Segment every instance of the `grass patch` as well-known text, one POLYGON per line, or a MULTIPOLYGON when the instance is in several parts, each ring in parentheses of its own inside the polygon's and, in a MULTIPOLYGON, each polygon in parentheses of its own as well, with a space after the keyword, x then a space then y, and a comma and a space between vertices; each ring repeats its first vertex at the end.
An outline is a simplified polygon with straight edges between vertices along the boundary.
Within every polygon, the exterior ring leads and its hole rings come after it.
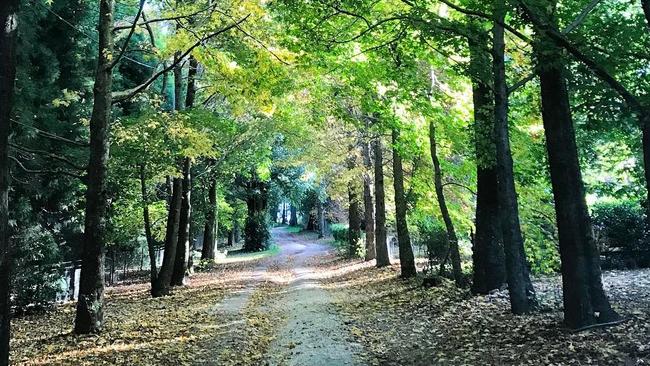
POLYGON ((272 244, 267 250, 258 252, 247 252, 237 251, 229 252, 227 256, 217 259, 216 263, 225 263, 244 262, 257 260, 274 256, 280 253, 280 248, 276 244, 272 244))

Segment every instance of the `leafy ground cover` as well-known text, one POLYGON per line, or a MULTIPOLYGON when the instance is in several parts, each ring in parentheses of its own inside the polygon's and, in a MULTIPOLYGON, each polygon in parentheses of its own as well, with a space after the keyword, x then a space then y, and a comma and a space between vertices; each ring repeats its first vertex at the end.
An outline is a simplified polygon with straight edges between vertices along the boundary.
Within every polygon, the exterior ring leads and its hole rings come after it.
POLYGON ((338 269, 341 275, 330 279, 328 287, 337 294, 337 308, 345 316, 349 331, 355 340, 365 345, 366 351, 362 356, 368 364, 380 365, 525 365, 640 365, 650 363, 650 270, 605 272, 604 279, 606 288, 618 311, 630 320, 619 326, 574 333, 562 328, 561 295, 560 278, 555 276, 535 279, 535 283, 541 303, 541 310, 531 315, 515 317, 510 314, 507 292, 499 292, 486 296, 475 297, 447 282, 436 288, 423 288, 418 280, 403 280, 399 278, 399 269, 394 266, 378 270, 368 265, 331 258, 327 265, 332 269, 338 269))

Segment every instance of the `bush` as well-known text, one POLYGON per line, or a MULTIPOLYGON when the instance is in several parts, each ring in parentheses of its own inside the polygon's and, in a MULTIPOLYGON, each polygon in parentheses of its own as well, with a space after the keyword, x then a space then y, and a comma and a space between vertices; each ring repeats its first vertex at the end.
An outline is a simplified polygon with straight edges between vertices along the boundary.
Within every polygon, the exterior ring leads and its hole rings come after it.
POLYGON ((436 263, 441 261, 447 255, 449 246, 446 229, 440 221, 430 217, 426 217, 426 218, 419 220, 415 223, 416 231, 413 236, 413 240, 415 244, 425 249, 428 260, 428 268, 432 268, 436 263))
POLYGON ((349 229, 347 225, 343 224, 332 224, 330 227, 331 232, 333 237, 336 242, 341 243, 347 243, 348 239, 348 233, 349 229))
POLYGON ((63 279, 63 269, 60 265, 60 258, 58 246, 50 233, 43 230, 39 225, 27 229, 15 238, 16 243, 15 264, 15 271, 13 279, 13 304, 20 313, 30 309, 43 309, 54 303, 57 294, 62 291, 65 283, 63 279))
POLYGON ((596 239, 601 251, 608 255, 605 267, 635 267, 639 265, 648 266, 650 248, 645 237, 645 216, 643 208, 637 202, 626 200, 601 203, 594 206, 592 215, 596 239), (614 256, 612 252, 620 252, 614 256))

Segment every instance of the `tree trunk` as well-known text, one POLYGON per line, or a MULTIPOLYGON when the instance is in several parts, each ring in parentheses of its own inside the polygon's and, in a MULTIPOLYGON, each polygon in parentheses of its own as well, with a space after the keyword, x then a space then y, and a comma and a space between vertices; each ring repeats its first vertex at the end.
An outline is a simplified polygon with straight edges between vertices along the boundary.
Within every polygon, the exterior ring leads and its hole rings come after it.
POLYGON ((393 179, 395 195, 396 217, 396 223, 401 269, 401 277, 406 278, 416 276, 416 270, 414 256, 411 244, 407 223, 407 206, 404 191, 404 181, 403 174, 402 159, 396 147, 399 142, 399 132, 395 127, 392 131, 393 155, 393 167, 394 179, 393 179))
POLYGON ((183 163, 182 194, 182 198, 178 234, 179 236, 177 244, 176 257, 174 268, 172 275, 172 286, 182 286, 186 283, 187 267, 190 251, 190 235, 191 213, 191 192, 192 188, 191 171, 191 162, 190 158, 185 158, 183 163))
POLYGON ((228 233, 227 245, 228 247, 232 247, 234 243, 234 230, 230 230, 228 233))
MULTIPOLYGON (((178 63, 173 69, 174 79, 174 110, 180 111, 184 109, 184 105, 182 97, 183 77, 182 63, 178 63)), ((174 57, 176 62, 181 55, 180 51, 175 53, 174 57)))
POLYGON ((141 164, 140 169, 140 177, 144 223, 149 259, 151 264, 150 267, 150 282, 152 286, 155 283, 157 275, 155 245, 151 229, 151 223, 149 211, 149 203, 146 182, 146 169, 145 164, 141 164))
POLYGON ((372 190, 372 176, 370 171, 373 168, 372 161, 370 154, 370 144, 364 140, 363 145, 363 155, 364 171, 363 178, 364 188, 363 192, 364 202, 365 241, 366 252, 365 259, 367 262, 376 258, 375 237, 375 227, 374 208, 372 190))
POLYGON ((246 187, 247 191, 246 198, 248 215, 246 221, 244 251, 255 252, 267 249, 268 241, 270 237, 266 220, 267 207, 268 203, 268 185, 259 178, 254 171, 246 187))
POLYGON ((323 202, 319 199, 317 203, 317 209, 318 231, 318 237, 319 239, 324 238, 325 234, 325 218, 324 211, 323 202))
POLYGON ((14 98, 14 90, 16 70, 16 46, 19 0, 7 0, 0 3, 0 22, 3 26, 4 30, 0 38, 0 366, 9 366, 9 351, 11 308, 10 300, 11 286, 12 246, 11 247, 8 219, 9 210, 8 201, 10 182, 9 151, 9 138, 11 131, 11 116, 14 98))
POLYGON ((442 177, 442 173, 439 160, 437 154, 437 145, 435 123, 431 120, 429 127, 430 150, 434 169, 434 182, 437 199, 446 229, 449 248, 449 252, 451 259, 454 279, 457 286, 463 286, 463 280, 461 262, 458 244, 458 239, 447 207, 443 188, 442 177))
POLYGON ((201 257, 202 260, 214 260, 216 257, 216 239, 215 226, 217 205, 216 188, 216 180, 213 179, 210 184, 209 191, 209 206, 206 215, 206 219, 203 240, 203 245, 201 257))
POLYGON ((513 172, 513 164, 509 140, 508 119, 508 97, 507 90, 504 53, 505 49, 504 30, 497 22, 503 22, 505 18, 505 4, 503 0, 496 0, 495 15, 496 21, 493 28, 493 60, 495 103, 495 132, 499 206, 506 264, 508 288, 510 296, 511 309, 514 314, 524 314, 529 312, 534 304, 534 292, 531 284, 523 246, 523 239, 520 228, 517 197, 513 172))
POLYGON ((283 202, 282 215, 282 225, 287 225, 287 221, 286 216, 287 218, 286 211, 286 202, 283 202))
POLYGON ((348 255, 355 258, 358 254, 360 238, 361 238, 361 217, 359 197, 355 182, 350 182, 348 185, 348 220, 349 224, 348 233, 348 255))
POLYGON ((496 159, 494 127, 494 108, 491 87, 488 83, 490 76, 489 71, 491 63, 487 50, 487 37, 481 33, 476 32, 478 39, 469 38, 470 60, 470 68, 473 90, 475 144, 477 165, 477 186, 475 222, 476 233, 473 238, 473 282, 472 291, 481 294, 486 294, 495 289, 501 288, 506 281, 506 274, 502 235, 499 219, 496 159))
POLYGON ((383 151, 381 138, 377 138, 373 143, 374 161, 374 175, 375 217, 375 237, 376 259, 376 266, 379 267, 389 266, 391 263, 387 243, 386 214, 383 163, 383 151))
POLYGON ((542 114, 545 132, 551 179, 553 189, 560 250, 563 285, 564 319, 568 327, 577 329, 597 323, 605 323, 618 320, 618 316, 611 307, 602 285, 599 252, 593 237, 593 233, 585 197, 585 193, 578 156, 576 141, 563 65, 558 60, 563 60, 563 52, 551 41, 540 36, 534 46, 534 51, 539 65, 545 65, 536 69, 540 79, 542 106, 542 114))
POLYGON ((198 61, 192 54, 189 59, 188 80, 187 91, 186 95, 185 106, 189 109, 193 107, 195 102, 196 88, 196 78, 198 70, 198 61))
POLYGON ((298 224, 297 215, 297 211, 296 207, 292 204, 290 206, 290 218, 289 225, 292 226, 297 226, 298 224))
POLYGON ((650 29, 650 0, 641 0, 642 7, 646 20, 648 26, 650 29))
POLYGON ((74 332, 78 334, 98 333, 102 328, 104 320, 103 314, 104 296, 104 252, 106 223, 105 218, 107 207, 106 186, 107 166, 109 155, 109 131, 111 114, 112 94, 112 73, 113 41, 112 30, 113 26, 114 0, 100 0, 99 7, 99 43, 98 63, 95 77, 93 109, 90 120, 90 153, 87 174, 88 178, 86 196, 86 202, 79 295, 76 311, 74 332))
POLYGON ((169 295, 170 291, 172 276, 174 270, 176 257, 176 252, 178 241, 179 222, 180 220, 182 202, 183 178, 174 178, 173 183, 172 196, 167 223, 165 246, 163 260, 160 271, 158 275, 157 280, 152 288, 152 297, 159 297, 169 295))

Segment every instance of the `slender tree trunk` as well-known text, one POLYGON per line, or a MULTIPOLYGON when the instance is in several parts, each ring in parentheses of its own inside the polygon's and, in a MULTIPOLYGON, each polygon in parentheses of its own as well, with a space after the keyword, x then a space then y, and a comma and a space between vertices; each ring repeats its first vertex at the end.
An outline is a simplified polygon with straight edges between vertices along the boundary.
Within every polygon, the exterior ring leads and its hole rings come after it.
POLYGON ((182 198, 178 234, 179 236, 177 244, 176 257, 172 279, 171 286, 182 286, 186 283, 187 267, 190 253, 189 251, 191 215, 191 162, 190 158, 185 158, 183 163, 182 198))
POLYGON ((166 234, 165 247, 162 265, 155 284, 152 288, 152 297, 159 297, 169 295, 171 286, 172 276, 175 264, 176 256, 176 252, 178 241, 178 235, 180 216, 182 202, 183 178, 173 178, 173 184, 171 204, 169 209, 170 213, 168 216, 166 234))
POLYGON ((502 235, 499 218, 497 176, 494 125, 494 109, 492 92, 489 84, 491 64, 490 55, 486 51, 488 42, 487 36, 480 32, 475 32, 477 39, 469 38, 470 60, 470 68, 473 90, 474 118, 474 130, 476 147, 477 175, 476 217, 475 221, 476 233, 473 239, 473 281, 472 292, 486 294, 495 289, 501 288, 506 281, 506 274, 502 235))
POLYGON ((411 244, 407 223, 407 207, 404 189, 404 184, 402 159, 395 146, 399 143, 399 132, 395 127, 392 131, 393 155, 393 167, 394 179, 393 179, 395 194, 396 218, 396 223, 401 269, 401 276, 405 278, 416 276, 416 270, 414 256, 411 244))
POLYGON ((149 259, 151 263, 150 268, 150 282, 152 286, 155 283, 157 275, 155 245, 151 229, 151 223, 149 211, 149 202, 146 181, 146 169, 145 164, 141 164, 140 169, 140 177, 142 200, 145 235, 147 244, 149 259))
POLYGON ((324 238, 325 234, 325 218, 324 211, 323 202, 319 199, 317 203, 317 207, 318 233, 318 237, 319 239, 324 238))
POLYGON ((446 204, 446 200, 444 194, 442 179, 442 173, 437 153, 437 145, 435 123, 431 120, 429 127, 430 150, 434 169, 434 182, 437 199, 446 229, 453 271, 454 280, 458 286, 463 286, 463 280, 461 262, 458 244, 458 239, 446 204))
POLYGON ((364 187, 363 191, 364 203, 365 240, 366 251, 365 259, 367 262, 376 258, 375 237, 375 227, 374 208, 372 190, 372 179, 371 170, 373 169, 372 160, 370 154, 370 144, 364 140, 362 148, 363 152, 364 171, 363 178, 364 187))
POLYGON ((267 249, 268 241, 270 237, 266 220, 266 216, 268 205, 268 187, 267 183, 263 181, 253 172, 249 181, 246 186, 247 190, 247 196, 246 196, 248 215, 246 221, 244 251, 255 252, 267 249))
MULTIPOLYGON (((183 102, 182 94, 183 80, 183 76, 182 63, 178 63, 178 65, 173 68, 174 80, 174 110, 178 111, 183 110, 185 106, 183 102)), ((176 52, 175 56, 174 54, 175 62, 181 56, 181 52, 176 52)))
POLYGON ((499 208, 503 237, 506 262, 508 288, 510 296, 511 309, 514 314, 524 314, 529 312, 534 304, 534 294, 530 280, 523 245, 523 240, 519 220, 518 204, 513 172, 513 164, 509 139, 508 112, 508 99, 505 68, 505 43, 503 27, 497 24, 499 22, 504 23, 506 9, 504 0, 496 0, 495 17, 496 21, 493 28, 493 60, 495 103, 495 139, 496 143, 499 208))
POLYGON ((216 257, 216 237, 215 229, 217 204, 216 189, 216 180, 212 180, 209 189, 209 206, 206 214, 206 218, 201 259, 204 260, 214 260, 216 257))
POLYGON ((195 102, 196 88, 196 78, 198 70, 198 61, 192 54, 189 59, 188 80, 187 91, 186 95, 185 106, 189 109, 193 107, 195 102))
POLYGON ((563 60, 563 52, 550 40, 539 37, 533 48, 539 65, 545 65, 537 70, 540 80, 542 103, 542 114, 545 130, 546 141, 555 205, 562 267, 564 310, 564 320, 568 327, 576 329, 595 324, 615 321, 620 318, 611 307, 602 286, 599 253, 593 237, 593 232, 586 202, 569 99, 563 65, 558 60, 563 60))
POLYGON ((286 204, 286 202, 283 202, 282 215, 282 225, 287 225, 286 204))
POLYGON ((104 320, 103 314, 104 298, 104 252, 106 223, 105 218, 107 207, 106 187, 107 167, 109 155, 109 131, 111 114, 112 94, 112 73, 113 39, 112 35, 114 6, 114 0, 99 0, 99 43, 98 63, 95 77, 93 109, 90 120, 90 154, 87 174, 88 180, 86 195, 86 202, 81 275, 74 330, 78 334, 97 333, 101 331, 104 320))
POLYGON ((383 163, 383 151, 381 138, 377 138, 373 143, 374 161, 374 171, 375 215, 375 237, 376 259, 376 266, 379 267, 389 266, 391 263, 387 243, 386 214, 383 163))
POLYGON ((650 0, 641 0, 642 7, 646 20, 648 26, 650 29, 650 0))
POLYGON ((292 203, 290 206, 290 218, 289 225, 292 226, 296 226, 298 225, 297 214, 297 209, 292 203))
POLYGON ((0 22, 3 26, 3 31, 0 37, 0 366, 9 366, 9 351, 11 308, 10 300, 11 286, 12 248, 10 238, 8 220, 8 196, 10 185, 9 146, 9 138, 11 131, 11 115, 14 98, 14 90, 16 70, 16 45, 19 4, 19 0, 5 0, 0 5, 0 22))
POLYGON ((359 246, 361 235, 361 217, 359 196, 355 182, 350 182, 348 185, 348 217, 349 221, 348 236, 349 257, 355 257, 358 255, 359 246))

